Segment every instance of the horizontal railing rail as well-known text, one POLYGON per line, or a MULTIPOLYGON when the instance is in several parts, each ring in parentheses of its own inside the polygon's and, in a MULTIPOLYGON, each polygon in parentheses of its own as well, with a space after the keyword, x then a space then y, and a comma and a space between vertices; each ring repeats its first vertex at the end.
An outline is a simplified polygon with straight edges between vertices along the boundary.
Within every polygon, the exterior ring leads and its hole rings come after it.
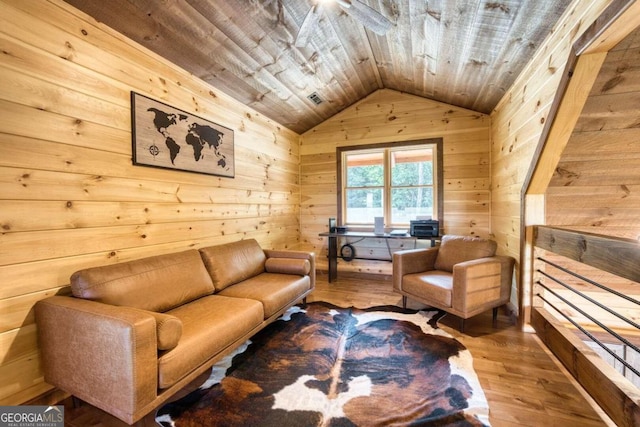
MULTIPOLYGON (((585 317, 605 331, 610 336, 632 349, 640 355, 640 348, 573 302, 564 297, 539 279, 536 283, 546 291, 585 317)), ((640 380, 640 370, 635 367, 629 362, 614 352, 601 340, 569 316, 562 310, 555 306, 552 301, 543 294, 537 292, 536 296, 545 302, 551 307, 561 316, 582 332, 606 352, 623 365, 627 369, 634 373, 640 380)), ((538 273, 569 290, 584 300, 604 310, 622 320, 634 328, 640 331, 640 325, 625 316, 601 303, 539 268, 538 273)), ((539 256, 537 259, 547 264, 552 265, 573 276, 587 280, 591 284, 597 285, 599 288, 615 295, 623 296, 628 300, 639 306, 640 306, 640 301, 622 294, 605 286, 585 278, 578 274, 549 261, 539 256)))

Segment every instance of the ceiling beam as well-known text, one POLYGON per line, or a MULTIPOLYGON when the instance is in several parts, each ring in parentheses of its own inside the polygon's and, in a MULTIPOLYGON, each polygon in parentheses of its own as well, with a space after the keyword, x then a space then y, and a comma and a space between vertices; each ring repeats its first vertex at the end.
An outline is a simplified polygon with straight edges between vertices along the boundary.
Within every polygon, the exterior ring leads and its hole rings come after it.
POLYGON ((612 49, 638 27, 640 14, 640 1, 634 0, 614 0, 611 4, 604 12, 584 34, 575 42, 574 46, 577 55, 594 53, 599 52, 607 52, 612 49))

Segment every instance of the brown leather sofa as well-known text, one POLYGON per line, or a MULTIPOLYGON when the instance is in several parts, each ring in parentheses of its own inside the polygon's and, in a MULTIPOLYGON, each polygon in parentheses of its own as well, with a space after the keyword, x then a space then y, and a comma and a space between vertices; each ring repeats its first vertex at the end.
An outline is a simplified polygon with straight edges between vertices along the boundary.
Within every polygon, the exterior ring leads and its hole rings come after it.
POLYGON ((87 269, 74 273, 71 278, 72 296, 54 296, 38 302, 35 309, 45 381, 131 424, 137 421, 162 403, 296 303, 305 298, 315 288, 315 256, 312 252, 263 250, 255 240, 243 240, 238 242, 146 258, 129 262, 87 269))
POLYGON ((497 308, 509 302, 515 261, 512 257, 495 255, 497 245, 494 241, 470 236, 444 235, 439 246, 431 248, 400 251, 393 253, 393 285, 394 291, 403 295, 403 304, 405 308, 408 297, 457 316, 461 319, 460 330, 464 331, 464 320, 493 308, 494 322, 497 314, 497 308))

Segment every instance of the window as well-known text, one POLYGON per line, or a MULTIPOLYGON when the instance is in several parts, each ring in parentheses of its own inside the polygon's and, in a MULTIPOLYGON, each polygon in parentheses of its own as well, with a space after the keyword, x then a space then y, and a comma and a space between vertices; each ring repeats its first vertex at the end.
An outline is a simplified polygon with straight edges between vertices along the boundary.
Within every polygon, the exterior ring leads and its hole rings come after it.
POLYGON ((427 140, 353 147, 338 147, 338 197, 339 217, 342 224, 350 226, 372 226, 376 217, 384 217, 385 227, 405 227, 409 225, 409 221, 418 217, 430 217, 438 220, 442 215, 442 139, 427 140))

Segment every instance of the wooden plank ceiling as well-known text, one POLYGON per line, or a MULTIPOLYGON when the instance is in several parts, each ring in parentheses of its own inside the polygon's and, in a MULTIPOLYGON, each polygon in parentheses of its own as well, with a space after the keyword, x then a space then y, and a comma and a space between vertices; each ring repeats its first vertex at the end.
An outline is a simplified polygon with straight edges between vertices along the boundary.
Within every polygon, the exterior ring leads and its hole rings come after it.
POLYGON ((380 88, 393 89, 485 113, 491 112, 568 6, 571 0, 542 1, 538 0, 360 0, 380 12, 392 22, 391 28, 383 37, 367 29, 335 3, 325 1, 318 23, 307 46, 297 48, 294 43, 299 28, 315 0, 65 0, 70 4, 164 57, 257 111, 298 133, 302 133, 380 88), (315 91, 325 101, 317 106, 306 97, 315 91))

